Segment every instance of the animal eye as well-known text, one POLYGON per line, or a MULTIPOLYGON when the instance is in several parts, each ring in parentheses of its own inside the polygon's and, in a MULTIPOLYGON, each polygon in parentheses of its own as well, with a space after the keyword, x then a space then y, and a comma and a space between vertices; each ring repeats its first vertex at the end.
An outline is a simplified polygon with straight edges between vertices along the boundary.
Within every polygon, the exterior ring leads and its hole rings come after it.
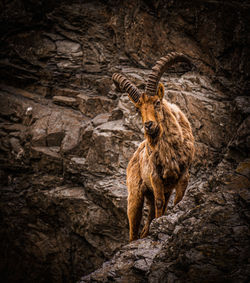
POLYGON ((157 100, 155 104, 156 107, 160 107, 160 103, 161 104, 159 100, 157 100))

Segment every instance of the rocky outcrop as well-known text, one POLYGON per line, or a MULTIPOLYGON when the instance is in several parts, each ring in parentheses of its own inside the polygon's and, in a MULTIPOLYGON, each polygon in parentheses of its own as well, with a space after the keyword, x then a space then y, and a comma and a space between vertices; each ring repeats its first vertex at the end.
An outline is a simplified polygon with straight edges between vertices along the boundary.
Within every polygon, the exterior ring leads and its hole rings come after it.
MULTIPOLYGON (((187 74, 180 77, 173 76, 165 81, 168 86, 168 99, 183 108, 191 122, 196 139, 196 156, 192 171, 192 177, 184 200, 175 207, 171 204, 167 215, 153 221, 150 231, 150 236, 123 247, 110 261, 104 263, 102 267, 93 273, 82 278, 81 282, 195 282, 245 282, 249 275, 248 252, 246 248, 249 244, 249 215, 250 161, 247 153, 249 145, 249 130, 245 132, 248 118, 238 123, 241 118, 234 110, 232 101, 210 85, 208 80, 200 75, 187 74)), ((250 106, 244 106, 245 111, 250 106)), ((236 101, 242 98, 237 97, 236 101)))
POLYGON ((247 24, 249 16, 249 6, 247 2, 223 1, 183 1, 179 3, 172 1, 96 1, 49 1, 14 1, 0 1, 1 24, 0 69, 1 75, 0 98, 0 167, 1 193, 0 204, 1 218, 0 247, 2 252, 1 277, 4 282, 96 282, 246 282, 249 275, 248 251, 249 245, 249 118, 248 78, 249 74, 247 24), (128 161, 143 138, 142 126, 139 115, 126 95, 117 91, 111 81, 111 76, 114 71, 122 72, 140 88, 144 87, 150 68, 155 61, 170 50, 183 52, 192 58, 196 69, 186 65, 176 66, 163 76, 162 81, 166 87, 166 99, 179 105, 186 114, 192 126, 196 142, 196 154, 188 190, 182 202, 174 208, 171 202, 167 215, 153 221, 147 238, 128 244, 128 226, 126 214, 126 168, 128 161))
POLYGON ((236 171, 231 170, 226 172, 229 177, 228 181, 223 181, 226 167, 231 166, 225 161, 219 164, 220 173, 211 174, 208 181, 207 174, 202 176, 197 180, 191 183, 185 199, 177 207, 170 209, 168 215, 154 220, 151 225, 150 236, 123 247, 110 261, 104 263, 102 267, 93 273, 82 278, 81 282, 209 282, 245 282, 249 276, 249 253, 246 248, 249 244, 249 193, 246 189, 250 187, 249 176, 249 160, 240 164, 236 171), (245 174, 239 176, 238 169, 245 167, 245 174))
POLYGON ((94 128, 89 118, 84 118, 80 112, 54 105, 51 101, 29 93, 28 100, 18 89, 2 87, 1 95, 2 106, 1 113, 8 109, 8 105, 12 105, 14 123, 10 113, 5 113, 10 121, 1 121, 1 130, 3 134, 1 141, 1 150, 2 178, 5 185, 2 190, 1 207, 4 226, 2 235, 2 247, 7 259, 2 267, 7 281, 28 281, 25 274, 29 274, 29 282, 39 281, 43 282, 54 281, 52 282, 75 281, 80 274, 96 268, 116 250, 123 244, 127 242, 126 189, 124 182, 124 154, 133 148, 122 139, 127 132, 120 124, 109 121, 94 128), (28 264, 34 256, 33 264, 28 264), (46 269, 47 275, 42 276, 46 269), (6 206, 6 202, 11 204, 6 206))

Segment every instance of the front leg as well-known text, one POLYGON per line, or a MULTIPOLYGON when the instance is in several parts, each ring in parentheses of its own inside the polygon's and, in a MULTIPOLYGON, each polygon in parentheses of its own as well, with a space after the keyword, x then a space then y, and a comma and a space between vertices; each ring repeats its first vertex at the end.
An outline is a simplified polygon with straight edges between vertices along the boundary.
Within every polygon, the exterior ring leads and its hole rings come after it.
POLYGON ((151 183, 153 190, 155 202, 155 214, 156 218, 160 217, 161 216, 164 214, 165 200, 164 189, 164 185, 161 179, 158 175, 157 173, 152 173, 150 177, 151 183))
POLYGON ((149 231, 149 228, 152 221, 155 217, 155 207, 154 198, 153 194, 149 193, 145 195, 148 207, 149 207, 148 217, 140 235, 140 238, 144 238, 148 235, 149 231))
MULTIPOLYGON (((142 216, 143 202, 144 199, 142 194, 141 194, 138 189, 138 194, 129 193, 128 199, 128 203, 127 212, 129 223, 129 240, 130 242, 138 239, 138 234, 142 216)), ((137 190, 136 188, 135 191, 137 190)))
POLYGON ((142 182, 138 175, 134 176, 132 176, 128 175, 127 183, 128 187, 128 197, 127 210, 127 214, 129 222, 129 238, 130 242, 138 239, 138 234, 142 216, 142 212, 144 200, 143 190, 142 187, 142 182))

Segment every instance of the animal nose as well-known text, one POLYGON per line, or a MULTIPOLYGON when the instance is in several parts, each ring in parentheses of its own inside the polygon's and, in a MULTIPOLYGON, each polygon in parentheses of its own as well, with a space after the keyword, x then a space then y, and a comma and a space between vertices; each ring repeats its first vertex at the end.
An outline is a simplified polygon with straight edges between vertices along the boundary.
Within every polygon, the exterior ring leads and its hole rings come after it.
POLYGON ((152 127, 153 123, 152 121, 149 121, 144 123, 146 129, 148 130, 152 127))

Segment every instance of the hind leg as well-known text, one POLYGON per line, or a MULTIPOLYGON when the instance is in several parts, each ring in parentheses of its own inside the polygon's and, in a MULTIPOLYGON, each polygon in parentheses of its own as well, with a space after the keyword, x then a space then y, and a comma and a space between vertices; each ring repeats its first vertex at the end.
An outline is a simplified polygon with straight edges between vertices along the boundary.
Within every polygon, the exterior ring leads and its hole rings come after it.
POLYGON ((185 193, 188 183, 189 178, 189 174, 187 171, 182 177, 178 183, 176 187, 176 194, 174 202, 174 205, 178 204, 182 199, 185 193))
POLYGON ((147 204, 149 207, 149 212, 148 217, 144 226, 140 235, 140 238, 143 238, 147 236, 149 232, 149 228, 150 224, 155 217, 155 210, 154 199, 153 194, 147 194, 146 197, 147 204))
POLYGON ((164 213, 165 214, 167 210, 167 206, 171 195, 172 191, 165 193, 165 198, 164 211, 163 209, 164 213))
POLYGON ((141 222, 143 205, 144 198, 141 191, 139 187, 132 187, 134 188, 129 188, 128 203, 127 212, 129 223, 129 238, 130 242, 134 240, 138 239, 138 235, 140 223, 141 222))

